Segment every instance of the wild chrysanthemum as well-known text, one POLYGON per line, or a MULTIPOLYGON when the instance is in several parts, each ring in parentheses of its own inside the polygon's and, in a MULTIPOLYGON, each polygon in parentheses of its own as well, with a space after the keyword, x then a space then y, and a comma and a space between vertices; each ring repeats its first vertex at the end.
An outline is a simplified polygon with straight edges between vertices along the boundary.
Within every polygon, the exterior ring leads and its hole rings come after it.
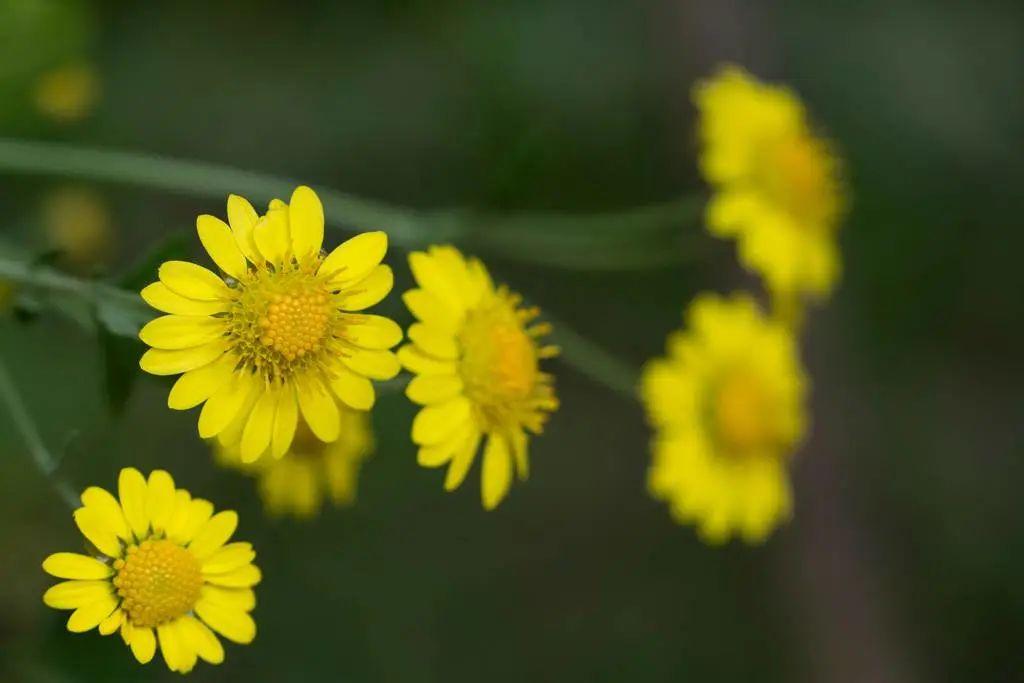
POLYGON ((301 519, 311 518, 319 512, 325 499, 338 506, 349 505, 355 502, 360 465, 373 452, 373 437, 368 413, 353 410, 340 406, 341 430, 339 438, 331 443, 325 443, 316 438, 301 419, 291 448, 280 459, 264 458, 252 463, 242 462, 238 448, 216 445, 215 450, 218 461, 227 466, 239 469, 257 477, 259 489, 264 506, 269 514, 277 516, 289 515, 301 519))
POLYGON ((145 288, 141 295, 151 306, 167 314, 149 323, 140 331, 140 338, 152 348, 140 359, 141 368, 155 375, 183 374, 171 390, 167 405, 183 411, 204 403, 199 419, 199 434, 204 438, 218 437, 224 445, 238 444, 242 458, 252 462, 268 452, 279 457, 289 450, 300 413, 318 439, 330 443, 339 437, 341 421, 336 399, 357 410, 369 410, 376 398, 370 379, 387 380, 401 370, 395 354, 389 350, 403 338, 400 327, 388 318, 360 312, 384 298, 394 284, 392 270, 381 262, 388 244, 384 232, 366 232, 350 239, 325 256, 321 251, 324 229, 323 209, 317 195, 308 187, 298 187, 287 205, 276 199, 262 218, 245 199, 233 195, 228 198, 229 225, 210 215, 199 216, 196 227, 204 247, 225 275, 221 277, 194 263, 175 261, 164 263, 159 270, 160 281, 145 288))
POLYGON ((102 264, 111 254, 115 245, 115 235, 109 210, 101 197, 95 192, 85 188, 69 186, 54 190, 43 199, 41 207, 41 224, 49 246, 57 251, 67 266, 80 270, 92 268, 102 264))
POLYGON ((427 252, 413 252, 408 259, 419 289, 408 290, 402 297, 418 321, 407 330, 411 342, 399 350, 400 361, 417 376, 409 383, 406 394, 413 401, 424 406, 413 422, 412 439, 419 446, 418 463, 429 468, 449 465, 444 487, 454 491, 463 481, 485 436, 482 472, 482 502, 487 510, 496 507, 509 490, 514 466, 521 480, 528 476, 528 432, 539 435, 549 412, 557 409, 552 377, 539 369, 539 360, 557 355, 556 347, 539 345, 538 339, 551 331, 548 323, 531 323, 540 311, 521 307, 521 299, 503 286, 496 288, 483 264, 475 258, 466 259, 454 246, 434 246, 427 252))
POLYGON ((767 321, 751 297, 737 296, 727 300, 705 294, 694 301, 688 313, 689 330, 672 334, 668 340, 668 357, 648 362, 642 377, 642 398, 655 433, 647 484, 653 496, 668 503, 678 523, 695 523, 707 542, 724 542, 735 532, 751 543, 763 540, 776 525, 790 516, 791 502, 787 471, 788 460, 805 430, 804 398, 806 382, 792 333, 779 323, 767 321))
POLYGON ((139 662, 146 664, 153 658, 158 643, 168 668, 185 674, 193 668, 198 658, 213 664, 222 663, 225 652, 214 632, 236 643, 247 644, 255 638, 256 626, 249 613, 256 603, 252 587, 260 582, 261 572, 252 564, 255 554, 249 542, 228 542, 237 525, 237 514, 231 510, 213 514, 213 504, 176 488, 169 473, 156 469, 146 478, 137 470, 128 467, 119 474, 119 500, 103 488, 89 487, 81 496, 83 506, 74 512, 75 521, 86 540, 86 554, 62 552, 48 556, 42 566, 49 575, 65 580, 44 592, 44 604, 56 609, 73 610, 66 627, 76 633, 97 628, 103 636, 118 631, 139 662))
POLYGON ((835 238, 843 206, 839 161, 827 141, 815 135, 808 121, 806 111, 796 95, 786 88, 762 84, 737 67, 727 67, 711 80, 698 84, 693 93, 700 114, 698 130, 702 146, 700 169, 715 191, 706 211, 709 230, 717 236, 738 238, 740 259, 749 268, 762 274, 774 295, 790 299, 805 294, 820 298, 830 291, 841 269, 835 238))

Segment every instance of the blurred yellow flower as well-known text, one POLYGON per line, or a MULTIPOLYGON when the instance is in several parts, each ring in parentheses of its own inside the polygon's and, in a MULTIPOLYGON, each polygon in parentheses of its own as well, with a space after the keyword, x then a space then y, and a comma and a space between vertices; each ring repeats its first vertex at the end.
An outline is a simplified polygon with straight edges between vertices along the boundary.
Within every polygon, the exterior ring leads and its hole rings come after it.
POLYGON ((73 63, 60 66, 43 73, 36 82, 34 90, 34 100, 36 107, 41 114, 59 123, 73 123, 85 118, 91 113, 99 97, 100 90, 99 77, 93 66, 85 63, 73 63))
POLYGON ((49 245, 58 251, 69 266, 78 269, 82 269, 101 264, 110 256, 114 245, 114 237, 111 217, 106 205, 98 194, 85 188, 68 186, 56 189, 44 198, 41 208, 42 225, 49 245))
POLYGON ((419 289, 408 290, 402 297, 418 321, 407 330, 411 343, 399 349, 399 357, 406 368, 416 374, 405 392, 413 402, 425 406, 414 419, 411 438, 419 447, 418 462, 425 467, 449 466, 444 486, 450 491, 458 487, 466 477, 483 438, 487 437, 482 466, 482 503, 487 510, 498 506, 510 487, 514 467, 520 479, 528 477, 528 432, 539 435, 550 411, 557 409, 552 377, 539 369, 539 360, 557 355, 556 346, 540 346, 537 339, 551 332, 548 323, 530 324, 540 311, 521 307, 521 298, 503 287, 495 287, 484 265, 475 258, 467 259, 453 246, 433 246, 426 252, 413 252, 408 259, 419 289))
POLYGON ((149 663, 158 644, 168 668, 185 674, 192 669, 198 658, 216 665, 224 660, 224 649, 214 632, 236 643, 248 644, 255 638, 256 625, 249 613, 256 603, 252 587, 261 581, 261 572, 252 562, 256 555, 248 542, 227 543, 237 527, 238 517, 232 510, 213 514, 213 504, 176 487, 169 473, 155 469, 147 479, 136 469, 126 467, 119 475, 119 499, 101 487, 90 487, 81 494, 83 506, 74 511, 74 519, 86 541, 87 554, 60 552, 46 558, 42 566, 49 575, 66 580, 53 586, 42 596, 45 604, 55 609, 74 610, 67 622, 68 631, 78 633, 97 628, 103 636, 118 632, 140 663, 149 663))
POLYGON ((704 294, 695 300, 688 311, 689 331, 673 333, 667 342, 668 356, 650 361, 644 369, 640 391, 655 434, 647 483, 652 496, 667 503, 678 523, 695 523, 706 542, 721 543, 737 532, 748 542, 759 542, 790 515, 791 501, 787 472, 788 459, 805 432, 804 398, 807 384, 792 333, 780 324, 766 320, 754 301, 743 294, 726 299, 704 294))
POLYGON ((280 459, 264 458, 252 463, 242 463, 238 447, 215 446, 216 457, 220 463, 255 475, 258 479, 260 492, 265 508, 269 514, 277 516, 289 515, 302 519, 311 518, 319 512, 325 499, 338 506, 347 506, 355 502, 360 465, 373 452, 373 437, 368 413, 339 406, 341 421, 340 437, 332 443, 324 443, 315 437, 301 419, 292 446, 280 459))
POLYGON ((280 458, 292 443, 300 413, 317 439, 334 442, 342 429, 337 399, 356 410, 369 410, 376 397, 370 379, 389 380, 401 370, 392 348, 403 338, 401 328, 389 318, 359 312, 381 301, 393 287, 393 271, 381 262, 388 245, 384 232, 368 232, 349 239, 326 256, 320 251, 325 228, 321 201, 309 187, 298 187, 287 204, 274 199, 262 218, 245 199, 232 195, 228 201, 229 224, 207 214, 196 219, 199 237, 224 277, 193 263, 178 261, 165 262, 159 269, 159 281, 142 290, 143 299, 166 315, 145 325, 138 336, 151 347, 140 360, 141 369, 156 375, 183 374, 171 390, 167 405, 181 411, 204 404, 198 420, 200 437, 217 437, 223 445, 239 445, 241 459, 251 462, 268 452, 280 458))
POLYGON ((835 237, 844 204, 839 161, 827 141, 813 134, 805 109, 795 94, 786 88, 762 84, 737 67, 725 67, 716 77, 695 86, 694 98, 700 114, 698 132, 702 147, 700 169, 715 191, 706 211, 709 230, 718 237, 737 237, 740 257, 745 266, 763 275, 773 295, 788 300, 805 294, 820 298, 828 294, 839 276, 840 262, 835 237))

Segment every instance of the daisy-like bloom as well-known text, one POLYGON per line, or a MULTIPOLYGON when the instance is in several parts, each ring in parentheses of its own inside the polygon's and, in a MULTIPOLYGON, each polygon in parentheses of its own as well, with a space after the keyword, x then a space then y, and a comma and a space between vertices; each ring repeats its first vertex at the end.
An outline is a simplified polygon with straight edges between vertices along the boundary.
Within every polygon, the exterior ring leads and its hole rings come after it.
POLYGON ((49 245, 57 251, 69 267, 79 270, 92 268, 105 262, 114 250, 115 243, 113 225, 108 207, 97 193, 86 188, 67 186, 55 190, 45 197, 41 206, 41 223, 49 245))
POLYGON ((99 77, 95 69, 87 63, 70 63, 53 69, 42 74, 35 85, 34 94, 35 106, 40 113, 58 123, 73 123, 84 119, 92 112, 99 97, 100 89, 99 77))
POLYGON ((79 633, 97 628, 103 636, 118 632, 141 664, 151 661, 158 644, 168 668, 185 674, 192 669, 198 658, 215 665, 224 661, 224 649, 214 632, 235 643, 248 644, 255 638, 256 626, 249 612, 256 606, 252 587, 260 581, 261 573, 252 562, 256 555, 248 542, 228 542, 239 521, 235 511, 214 512, 213 504, 176 487, 169 473, 155 469, 146 480, 137 469, 127 468, 120 472, 117 498, 103 488, 90 487, 81 494, 82 506, 72 514, 86 541, 86 554, 62 552, 48 556, 41 567, 50 575, 66 580, 53 586, 42 596, 46 605, 59 610, 73 610, 66 625, 69 631, 79 633))
POLYGON ((337 506, 347 506, 355 502, 360 464, 373 452, 374 442, 368 413, 340 407, 342 427, 339 438, 331 443, 324 443, 315 437, 301 419, 294 440, 288 452, 280 459, 264 458, 252 463, 242 462, 238 448, 215 445, 215 452, 218 462, 256 476, 263 504, 268 513, 275 516, 290 516, 300 519, 310 519, 320 511, 325 499, 337 506))
POLYGON ((384 232, 366 232, 350 239, 325 256, 321 251, 324 232, 323 205, 311 188, 298 187, 288 204, 274 200, 262 218, 245 199, 233 195, 228 198, 228 224, 208 214, 196 219, 200 239, 224 277, 190 262, 170 261, 159 267, 159 282, 146 286, 141 295, 151 306, 167 314, 147 324, 140 332, 141 340, 152 347, 140 360, 141 369, 156 375, 182 374, 169 393, 168 406, 182 411, 203 404, 198 425, 201 438, 217 437, 223 445, 238 445, 242 459, 252 462, 268 452, 279 458, 289 450, 300 413, 314 435, 325 443, 338 439, 342 425, 337 400, 357 410, 369 410, 376 397, 370 379, 388 380, 401 370, 392 348, 403 338, 401 328, 388 318, 360 312, 385 298, 393 284, 392 270, 381 262, 388 244, 384 232))
POLYGON ((830 293, 841 267, 835 238, 844 203, 839 161, 828 142, 814 134, 801 101, 787 88, 762 84, 737 67, 725 67, 716 77, 697 85, 693 95, 700 114, 698 132, 703 149, 700 158, 700 169, 715 191, 706 211, 709 230, 718 237, 738 239, 740 259, 746 267, 763 275, 774 296, 792 300, 806 294, 819 299, 830 293))
POLYGON ((483 439, 482 500, 485 509, 494 509, 507 494, 515 470, 522 481, 528 477, 528 432, 539 435, 549 413, 557 408, 552 376, 539 370, 539 360, 557 355, 557 347, 540 345, 538 339, 551 331, 549 323, 532 323, 540 310, 521 307, 521 298, 503 286, 495 287, 485 266, 475 258, 467 259, 453 246, 432 246, 428 252, 413 252, 408 259, 419 288, 407 291, 402 298, 418 321, 407 330, 411 343, 401 347, 398 355, 404 366, 417 375, 407 387, 407 397, 424 407, 413 420, 412 439, 419 447, 418 462, 427 468, 448 465, 444 488, 451 492, 463 482, 483 439))
POLYGON ((643 372, 641 394, 654 431, 652 461, 648 473, 648 489, 655 498, 666 501, 678 523, 696 523, 703 538, 710 543, 722 543, 735 532, 751 543, 761 541, 791 512, 791 498, 787 472, 788 460, 806 430, 804 402, 806 381, 792 332, 778 322, 767 320, 750 296, 741 295, 728 299, 703 294, 694 301, 688 313, 689 331, 673 333, 667 341, 668 357, 650 361, 643 372))

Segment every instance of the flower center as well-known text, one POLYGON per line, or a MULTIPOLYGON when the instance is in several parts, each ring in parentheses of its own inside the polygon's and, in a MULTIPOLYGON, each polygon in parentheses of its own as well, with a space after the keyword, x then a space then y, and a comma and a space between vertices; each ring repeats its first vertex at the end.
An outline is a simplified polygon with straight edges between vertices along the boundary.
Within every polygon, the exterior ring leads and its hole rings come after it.
POLYGON ((748 372, 733 374, 720 384, 712 399, 711 409, 715 435, 720 444, 729 452, 740 455, 750 453, 771 445, 775 438, 771 419, 769 399, 766 395, 762 384, 748 372))
POLYGON ((777 142, 769 149, 762 173, 771 195, 794 216, 804 224, 814 227, 829 225, 836 209, 837 197, 831 158, 824 144, 808 134, 791 136, 777 142))
POLYGON ((509 427, 509 421, 524 403, 532 398, 539 374, 536 345, 524 329, 515 309, 505 301, 499 300, 494 305, 469 312, 459 336, 463 351, 460 366, 460 372, 467 395, 476 405, 487 423, 494 427, 509 427))
POLYGON ((199 597, 203 581, 199 562, 189 551, 173 542, 165 539, 155 540, 149 539, 136 546, 129 547, 125 558, 116 560, 113 567, 118 571, 113 582, 122 601, 122 607, 128 614, 134 626, 153 627, 182 616, 192 610, 199 597))
POLYGON ((303 267, 293 267, 282 271, 265 271, 254 275, 252 280, 240 283, 238 294, 231 312, 232 328, 236 349, 244 364, 251 366, 269 381, 285 378, 298 369, 314 361, 329 339, 338 314, 330 293, 318 279, 303 267))

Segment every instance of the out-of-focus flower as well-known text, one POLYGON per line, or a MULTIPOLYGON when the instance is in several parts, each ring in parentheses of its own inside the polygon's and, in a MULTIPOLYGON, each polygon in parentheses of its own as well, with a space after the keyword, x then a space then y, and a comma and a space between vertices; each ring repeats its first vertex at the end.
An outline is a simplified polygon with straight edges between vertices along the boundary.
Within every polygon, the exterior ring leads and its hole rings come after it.
POLYGON ((415 416, 411 438, 419 447, 418 462, 427 468, 448 465, 445 490, 455 490, 465 478, 483 439, 487 437, 482 466, 482 505, 493 510, 510 488, 514 468, 521 480, 528 476, 528 432, 539 435, 549 413, 557 408, 552 376, 539 370, 539 360, 557 355, 557 347, 540 345, 538 339, 551 331, 547 323, 530 324, 540 312, 535 308, 521 308, 521 298, 504 287, 495 287, 484 265, 475 258, 466 259, 454 246, 436 246, 410 255, 409 262, 419 288, 408 291, 402 297, 418 321, 407 330, 411 343, 399 349, 399 359, 415 376, 405 391, 411 400, 425 407, 415 416))
POLYGON ((791 514, 791 498, 787 472, 788 459, 805 432, 804 398, 807 384, 792 332, 779 323, 766 320, 754 301, 744 294, 728 299, 703 294, 690 305, 687 331, 672 333, 667 342, 668 357, 649 361, 642 376, 642 397, 654 432, 648 482, 651 495, 668 503, 674 518, 681 523, 696 523, 702 538, 711 543, 725 542, 734 532, 749 542, 759 542, 791 514))
POLYGON ((104 201, 96 192, 81 187, 63 187, 52 192, 44 198, 41 208, 42 225, 49 245, 60 252, 62 259, 73 269, 83 269, 102 264, 110 256, 114 246, 114 235, 110 213, 104 201))
POLYGON ((158 644, 169 669, 183 673, 192 670, 198 658, 216 665, 224 660, 224 650, 214 632, 236 643, 249 644, 255 637, 256 625, 249 613, 256 603, 252 587, 261 581, 261 572, 252 562, 256 555, 248 542, 227 543, 237 527, 238 517, 232 510, 213 514, 213 504, 176 488, 169 473, 155 469, 146 480, 137 469, 125 468, 119 475, 119 500, 103 488, 90 487, 81 494, 83 506, 74 512, 75 521, 86 540, 87 554, 63 552, 48 556, 42 566, 47 573, 64 581, 51 587, 43 596, 45 604, 55 609, 74 610, 67 623, 67 630, 78 633, 97 628, 103 636, 119 632, 140 663, 150 662, 158 644))
POLYGON ((839 276, 840 262, 835 239, 844 204, 839 161, 828 142, 813 133, 799 98, 786 88, 762 84, 737 67, 726 67, 715 77, 694 87, 694 98, 700 114, 698 129, 701 144, 700 169, 715 191, 707 207, 707 225, 714 235, 738 239, 740 259, 745 266, 763 275, 772 294, 785 302, 807 294, 818 299, 828 294, 839 276))
POLYGON ((238 447, 215 446, 216 457, 220 463, 252 474, 258 478, 260 492, 265 508, 269 514, 277 516, 289 515, 302 519, 311 518, 319 512, 325 499, 337 506, 350 505, 355 502, 360 465, 373 451, 373 437, 368 413, 339 406, 341 421, 340 436, 335 442, 325 443, 316 438, 301 419, 292 446, 280 459, 264 458, 252 463, 243 463, 238 447))
POLYGON ((287 204, 274 199, 262 218, 245 199, 232 195, 228 201, 229 224, 206 214, 196 220, 200 239, 224 277, 190 262, 170 261, 159 267, 159 282, 146 286, 141 295, 151 306, 167 314, 149 323, 140 332, 141 340, 152 347, 139 361, 143 370, 160 376, 183 373, 171 390, 167 405, 181 411, 203 404, 198 425, 201 438, 217 437, 224 446, 238 445, 241 458, 250 463, 268 452, 279 458, 290 448, 300 413, 314 435, 325 443, 338 439, 342 424, 337 399, 355 410, 370 410, 376 397, 370 379, 389 380, 401 370, 392 348, 402 339, 402 329, 389 318, 359 312, 381 301, 393 287, 393 271, 381 262, 388 245, 384 232, 362 233, 323 256, 324 215, 319 197, 308 187, 298 187, 287 204))
POLYGON ((52 69, 42 74, 37 80, 34 90, 34 103, 39 112, 54 121, 64 124, 77 122, 87 117, 93 110, 100 94, 100 83, 98 74, 92 65, 85 63, 70 63, 52 69))

